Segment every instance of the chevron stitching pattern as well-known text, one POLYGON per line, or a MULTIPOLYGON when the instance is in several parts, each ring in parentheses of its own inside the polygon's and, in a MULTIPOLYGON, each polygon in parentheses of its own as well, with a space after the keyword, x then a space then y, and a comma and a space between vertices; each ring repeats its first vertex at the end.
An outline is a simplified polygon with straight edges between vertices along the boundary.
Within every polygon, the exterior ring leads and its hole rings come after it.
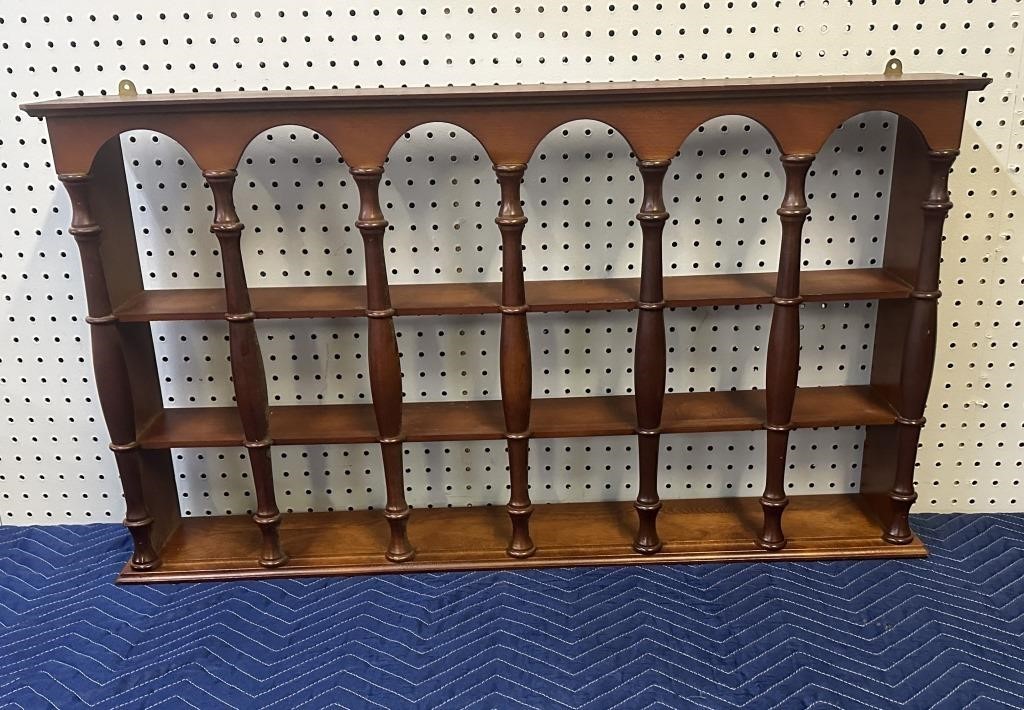
POLYGON ((409 708, 972 708, 1024 708, 1024 514, 916 515, 913 524, 932 552, 927 560, 611 567, 118 587, 111 582, 129 553, 125 530, 113 525, 0 527, 0 708, 409 708))

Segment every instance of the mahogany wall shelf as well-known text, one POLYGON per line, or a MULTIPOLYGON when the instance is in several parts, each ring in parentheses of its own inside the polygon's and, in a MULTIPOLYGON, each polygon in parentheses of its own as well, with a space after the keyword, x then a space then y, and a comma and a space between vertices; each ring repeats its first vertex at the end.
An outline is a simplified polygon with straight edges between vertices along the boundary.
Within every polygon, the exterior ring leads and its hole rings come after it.
POLYGON ((926 554, 909 527, 916 450, 934 358, 942 224, 950 207, 947 177, 959 147, 968 92, 982 89, 990 80, 950 75, 783 78, 608 84, 75 97, 29 104, 22 109, 47 120, 56 169, 72 200, 71 233, 80 245, 98 390, 126 500, 134 553, 118 579, 139 582, 448 569, 719 560, 896 557, 926 554), (248 288, 239 245, 243 230, 232 201, 236 167, 249 141, 267 129, 288 123, 308 126, 339 148, 359 188, 360 209, 353 218, 365 242, 366 286, 248 288), (521 249, 526 222, 519 185, 538 142, 555 127, 576 119, 599 119, 620 131, 635 153, 643 184, 641 278, 524 282, 521 249), (786 179, 780 217, 780 255, 778 273, 662 277, 662 235, 667 218, 661 180, 687 135, 711 117, 739 113, 762 124, 777 143, 786 179), (502 251, 502 283, 388 285, 384 246, 387 224, 377 192, 390 146, 409 128, 430 121, 453 122, 475 135, 489 155, 499 184, 494 248, 502 251), (843 120, 872 109, 898 114, 884 260, 881 268, 801 272, 800 248, 807 207, 804 182, 815 155, 843 120), (165 133, 190 151, 214 196, 212 231, 221 244, 224 289, 144 290, 118 136, 139 128, 165 133), (372 404, 270 407, 255 319, 367 317, 372 404), (637 314, 633 396, 533 398, 528 312, 635 309, 637 314), (500 319, 501 400, 403 404, 394 317, 492 313, 500 319), (765 389, 666 394, 665 308, 771 304, 765 389), (382 511, 280 515, 275 499, 270 452, 272 444, 379 443, 388 502, 382 511), (637 436, 639 493, 635 503, 530 504, 527 456, 531 437, 637 436), (661 501, 657 486, 661 433, 762 430, 767 438, 766 483, 761 498, 661 501), (506 440, 511 491, 507 508, 410 509, 404 497, 403 441, 506 440), (151 321, 227 320, 236 407, 164 408, 153 349, 151 321), (879 300, 870 385, 799 388, 799 315, 802 302, 879 300), (170 452, 171 447, 245 446, 257 500, 255 516, 181 519, 170 452), (785 477, 789 432, 796 427, 867 426, 860 493, 786 498, 785 477))

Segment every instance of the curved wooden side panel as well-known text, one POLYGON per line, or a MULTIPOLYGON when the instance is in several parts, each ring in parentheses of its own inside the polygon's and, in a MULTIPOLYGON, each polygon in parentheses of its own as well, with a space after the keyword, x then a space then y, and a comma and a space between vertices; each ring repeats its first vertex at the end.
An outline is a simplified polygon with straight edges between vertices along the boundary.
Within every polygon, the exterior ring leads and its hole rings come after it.
POLYGON ((929 169, 929 192, 920 207, 923 212, 923 226, 916 278, 911 296, 910 313, 901 369, 896 441, 896 462, 893 486, 889 493, 891 512, 883 536, 886 541, 896 544, 909 544, 914 538, 909 526, 909 510, 918 497, 914 487, 914 471, 920 432, 925 423, 924 410, 933 372, 937 337, 937 305, 939 297, 939 272, 943 224, 952 204, 949 198, 948 177, 958 150, 928 151, 927 158, 929 169))
POLYGON ((898 418, 895 427, 869 427, 865 440, 860 490, 875 512, 885 542, 904 546, 915 541, 907 518, 917 495, 914 486, 917 444, 924 419, 925 402, 931 380, 935 350, 936 321, 943 222, 951 206, 948 189, 948 174, 957 154, 955 150, 931 151, 917 128, 902 118, 897 128, 889 202, 884 269, 913 285, 908 298, 880 302, 871 372, 871 386, 888 401, 898 418))
POLYGON ((135 410, 125 352, 112 307, 100 245, 102 226, 95 220, 92 205, 91 185, 92 179, 89 174, 60 174, 59 179, 65 186, 71 200, 72 222, 69 230, 78 244, 84 276, 94 369, 99 399, 110 436, 110 449, 114 452, 126 503, 125 525, 132 535, 134 547, 131 563, 132 570, 144 571, 155 569, 161 564, 151 538, 153 522, 143 496, 142 466, 140 448, 136 435, 135 410))

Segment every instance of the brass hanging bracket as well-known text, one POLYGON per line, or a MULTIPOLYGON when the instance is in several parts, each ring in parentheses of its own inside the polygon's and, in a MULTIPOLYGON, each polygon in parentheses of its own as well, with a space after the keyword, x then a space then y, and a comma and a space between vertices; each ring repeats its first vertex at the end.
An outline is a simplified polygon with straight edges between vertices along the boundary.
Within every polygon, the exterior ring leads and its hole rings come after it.
POLYGON ((121 79, 118 84, 118 95, 121 97, 136 97, 138 94, 135 84, 129 79, 121 79))
POLYGON ((884 71, 884 76, 887 78, 898 78, 902 77, 903 71, 903 66, 900 59, 893 57, 887 61, 884 71))

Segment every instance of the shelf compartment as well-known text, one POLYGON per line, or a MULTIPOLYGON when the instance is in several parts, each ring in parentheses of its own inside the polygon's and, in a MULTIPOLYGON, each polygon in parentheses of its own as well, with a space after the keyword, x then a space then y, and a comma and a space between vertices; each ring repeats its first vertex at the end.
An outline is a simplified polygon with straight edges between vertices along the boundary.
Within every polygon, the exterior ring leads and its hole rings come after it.
MULTIPOLYGON (((319 404, 270 407, 270 432, 275 444, 293 445, 374 443, 377 439, 376 424, 371 404, 319 404)), ((635 427, 634 399, 631 395, 533 399, 531 423, 534 438, 583 437, 633 434, 635 427)), ((764 390, 726 391, 666 394, 662 430, 667 433, 739 431, 760 429, 764 420, 764 390)), ((500 399, 462 402, 407 403, 403 407, 404 430, 409 441, 447 441, 496 440, 504 437, 504 423, 500 399)), ((235 407, 167 408, 140 432, 139 441, 144 448, 210 447, 241 445, 242 436, 241 424, 235 407)), ((872 386, 798 388, 793 414, 794 423, 800 428, 866 425, 886 425, 894 423, 895 415, 887 402, 872 386)))
POLYGON ((753 543, 762 518, 757 498, 665 500, 657 524, 665 546, 660 554, 638 555, 630 549, 637 516, 631 502, 602 502, 537 505, 530 524, 539 548, 534 556, 520 561, 506 556, 508 519, 503 506, 488 507, 413 509, 410 521, 410 536, 417 548, 417 557, 409 563, 393 564, 383 558, 388 528, 379 511, 284 514, 280 528, 281 540, 291 559, 283 568, 267 569, 257 565, 260 535, 247 515, 184 519, 162 550, 163 566, 152 572, 134 572, 127 565, 118 579, 123 583, 140 583, 426 571, 695 562, 893 558, 924 557, 927 550, 917 538, 910 545, 891 545, 880 540, 880 526, 865 499, 857 494, 791 496, 786 515, 787 547, 779 552, 764 552, 753 543))
MULTIPOLYGON (((261 319, 355 317, 365 314, 365 290, 363 286, 257 287, 249 289, 255 314, 261 319)), ((634 278, 611 279, 551 280, 526 282, 527 300, 532 311, 546 312, 634 309, 640 281, 634 278)), ((775 287, 775 272, 745 274, 669 276, 664 281, 666 303, 670 307, 763 304, 769 303, 775 287)), ((398 316, 498 313, 501 283, 430 284, 392 285, 390 289, 392 302, 398 316)), ((226 310, 223 289, 197 289, 144 290, 131 298, 115 310, 119 320, 129 322, 220 319, 226 310)), ((911 288, 905 281, 882 269, 839 269, 801 272, 802 293, 808 301, 895 299, 907 298, 911 288)))

